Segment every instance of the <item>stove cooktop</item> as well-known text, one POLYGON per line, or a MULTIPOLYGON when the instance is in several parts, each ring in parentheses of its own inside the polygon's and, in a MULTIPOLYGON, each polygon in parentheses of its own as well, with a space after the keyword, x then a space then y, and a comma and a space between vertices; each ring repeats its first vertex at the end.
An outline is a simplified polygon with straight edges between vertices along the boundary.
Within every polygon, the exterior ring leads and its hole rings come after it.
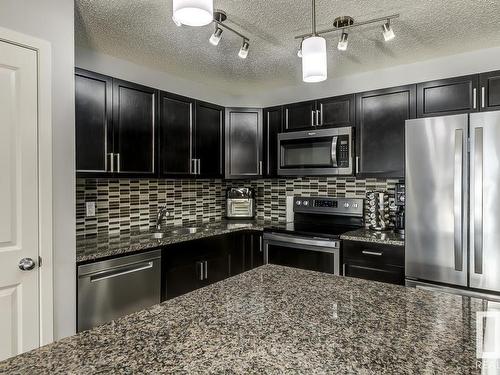
POLYGON ((271 227, 265 230, 267 231, 313 237, 319 237, 339 239, 342 234, 361 228, 363 226, 354 225, 328 224, 330 225, 316 223, 312 222, 308 223, 300 222, 291 222, 286 224, 286 227, 271 227))

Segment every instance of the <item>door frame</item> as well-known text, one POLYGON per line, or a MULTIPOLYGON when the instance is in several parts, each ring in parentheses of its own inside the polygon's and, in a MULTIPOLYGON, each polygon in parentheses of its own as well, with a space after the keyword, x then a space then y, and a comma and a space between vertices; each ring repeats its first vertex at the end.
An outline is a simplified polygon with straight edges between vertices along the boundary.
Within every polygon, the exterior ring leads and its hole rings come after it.
POLYGON ((38 132, 38 197, 39 255, 42 260, 42 265, 39 269, 39 342, 40 346, 50 343, 54 340, 53 277, 53 223, 52 200, 52 94, 52 83, 51 59, 52 48, 50 43, 44 40, 0 27, 0 41, 16 45, 36 51, 37 57, 38 73, 37 77, 38 95, 37 99, 38 103, 38 132))

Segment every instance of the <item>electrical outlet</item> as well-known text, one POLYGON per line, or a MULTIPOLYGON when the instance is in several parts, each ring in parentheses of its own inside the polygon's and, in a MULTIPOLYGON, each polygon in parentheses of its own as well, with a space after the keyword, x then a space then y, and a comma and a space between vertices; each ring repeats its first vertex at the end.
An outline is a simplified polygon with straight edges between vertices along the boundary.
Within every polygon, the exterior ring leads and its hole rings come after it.
POLYGON ((96 215, 96 211, 95 202, 86 202, 86 217, 93 217, 96 215))

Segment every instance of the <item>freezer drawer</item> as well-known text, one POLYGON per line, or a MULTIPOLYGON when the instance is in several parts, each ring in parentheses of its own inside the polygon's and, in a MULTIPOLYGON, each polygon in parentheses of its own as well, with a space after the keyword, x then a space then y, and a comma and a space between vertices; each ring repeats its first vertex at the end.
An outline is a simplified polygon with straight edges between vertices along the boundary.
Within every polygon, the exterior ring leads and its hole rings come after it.
POLYGON ((146 253, 129 256, 78 266, 78 297, 77 328, 78 332, 92 328, 120 317, 140 310, 160 302, 161 274, 161 251, 157 250, 146 253))

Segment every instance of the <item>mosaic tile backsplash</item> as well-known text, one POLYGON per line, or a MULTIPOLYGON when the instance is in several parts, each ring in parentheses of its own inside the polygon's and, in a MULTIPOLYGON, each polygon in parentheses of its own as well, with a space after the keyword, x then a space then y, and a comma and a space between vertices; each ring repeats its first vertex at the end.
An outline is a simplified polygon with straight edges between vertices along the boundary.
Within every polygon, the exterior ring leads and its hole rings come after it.
POLYGON ((204 223, 223 219, 225 214, 225 192, 227 187, 253 187, 256 192, 256 216, 260 219, 285 221, 286 217, 286 196, 300 195, 309 196, 356 197, 365 198, 366 191, 373 190, 387 191, 393 195, 395 185, 400 180, 367 179, 325 177, 306 177, 290 179, 263 179, 246 181, 210 180, 130 179, 77 179, 76 215, 77 237, 93 236, 103 233, 124 233, 137 230, 146 230, 154 225, 158 207, 166 205, 170 215, 166 220, 166 225, 189 225, 197 223, 204 223), (96 216, 86 217, 85 202, 96 202, 96 216))

